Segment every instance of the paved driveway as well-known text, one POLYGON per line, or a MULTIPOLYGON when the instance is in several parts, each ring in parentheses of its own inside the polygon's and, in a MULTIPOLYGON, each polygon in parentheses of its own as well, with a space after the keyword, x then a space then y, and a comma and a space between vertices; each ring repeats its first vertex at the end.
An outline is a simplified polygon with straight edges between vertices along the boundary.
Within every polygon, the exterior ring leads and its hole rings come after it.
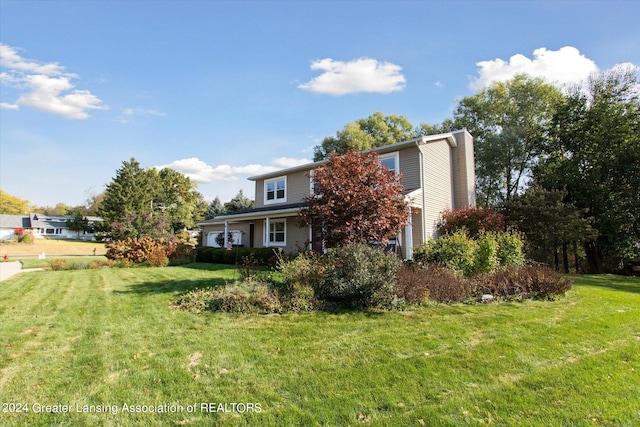
POLYGON ((17 261, 12 262, 0 262, 0 281, 4 281, 4 280, 8 279, 16 274, 23 272, 37 271, 41 271, 41 268, 33 269, 22 270, 22 264, 17 261))

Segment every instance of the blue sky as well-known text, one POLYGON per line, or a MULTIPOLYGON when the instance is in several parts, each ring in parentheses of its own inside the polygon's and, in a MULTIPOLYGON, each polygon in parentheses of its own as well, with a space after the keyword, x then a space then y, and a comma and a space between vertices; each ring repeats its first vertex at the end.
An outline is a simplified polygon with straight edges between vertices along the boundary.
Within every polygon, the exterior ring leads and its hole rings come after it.
POLYGON ((241 189, 253 198, 253 185, 246 177, 308 161, 314 146, 352 121, 377 113, 405 115, 414 125, 440 122, 451 115, 458 98, 471 95, 496 80, 508 79, 518 72, 527 72, 557 83, 577 82, 592 72, 625 63, 640 65, 640 2, 632 1, 446 1, 254 1, 58 1, 0 0, 0 189, 38 205, 80 204, 92 193, 102 192, 124 160, 134 157, 145 167, 168 165, 198 181, 198 189, 209 202, 217 195, 226 202, 241 189))

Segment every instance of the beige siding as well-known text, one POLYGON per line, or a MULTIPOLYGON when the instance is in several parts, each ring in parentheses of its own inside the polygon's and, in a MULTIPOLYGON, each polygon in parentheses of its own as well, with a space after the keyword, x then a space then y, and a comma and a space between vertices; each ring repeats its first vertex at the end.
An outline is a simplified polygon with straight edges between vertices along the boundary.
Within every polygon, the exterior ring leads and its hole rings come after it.
MULTIPOLYGON (((237 223, 230 223, 227 229, 231 232, 236 231, 240 231, 242 235, 241 240, 242 238, 241 245, 245 247, 250 247, 250 237, 249 222, 239 222, 237 223)), ((206 225, 202 227, 202 242, 203 246, 207 246, 208 242, 209 234, 212 233, 216 234, 223 232, 225 227, 222 223, 218 225, 206 225)))
POLYGON ((413 231, 412 229, 413 247, 415 248, 420 247, 422 240, 423 227, 422 226, 422 212, 420 211, 412 210, 412 223, 413 231))
POLYGON ((289 252, 307 249, 309 242, 309 235, 310 235, 308 227, 299 227, 298 223, 297 218, 287 218, 287 246, 284 248, 285 252, 289 252))
POLYGON ((403 178, 402 182, 405 188, 413 190, 419 188, 420 188, 420 149, 416 146, 412 146, 399 152, 399 168, 403 178))
MULTIPOLYGON (((309 229, 306 227, 298 227, 297 217, 286 217, 288 218, 271 217, 270 220, 274 221, 286 219, 286 246, 270 246, 274 248, 279 248, 287 253, 296 251, 300 249, 305 249, 309 239, 309 229)), ((265 247, 265 220, 254 220, 255 228, 255 234, 254 247, 259 248, 265 247)))
POLYGON ((465 207, 475 206, 475 170, 473 140, 472 136, 465 131, 453 133, 458 146, 453 151, 453 162, 452 162, 454 186, 454 208, 457 209, 465 207))
POLYGON ((310 178, 306 175, 309 171, 302 171, 290 174, 287 178, 287 203, 297 203, 301 202, 304 197, 309 196, 310 192, 310 178))
MULTIPOLYGON (((297 203, 301 202, 304 197, 310 195, 310 184, 309 177, 305 175, 308 171, 301 171, 286 175, 286 201, 275 203, 269 203, 266 206, 275 206, 287 204, 297 203)), ((265 206, 264 201, 265 193, 265 182, 271 179, 261 179, 256 181, 255 194, 255 203, 257 209, 265 206)))
POLYGON ((423 154, 423 174, 424 178, 423 189, 424 190, 423 235, 425 241, 435 236, 436 227, 440 213, 444 210, 452 208, 453 197, 451 164, 452 162, 450 144, 445 140, 441 140, 428 143, 421 147, 423 154))
POLYGON ((255 232, 254 241, 254 247, 259 248, 264 247, 264 240, 265 232, 264 230, 265 224, 263 220, 255 220, 254 223, 254 234, 255 232))

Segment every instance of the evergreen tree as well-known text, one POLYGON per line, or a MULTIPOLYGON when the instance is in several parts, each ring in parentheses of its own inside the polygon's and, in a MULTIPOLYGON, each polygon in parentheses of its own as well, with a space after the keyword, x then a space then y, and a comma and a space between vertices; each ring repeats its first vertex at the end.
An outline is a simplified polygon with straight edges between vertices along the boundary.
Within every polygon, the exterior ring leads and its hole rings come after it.
POLYGON ((209 205, 204 215, 205 220, 211 219, 217 216, 222 215, 226 212, 224 207, 219 197, 217 196, 209 205))
POLYGON ((224 204, 224 209, 226 214, 230 214, 242 212, 251 209, 255 207, 255 202, 244 195, 241 189, 236 196, 228 202, 224 204))

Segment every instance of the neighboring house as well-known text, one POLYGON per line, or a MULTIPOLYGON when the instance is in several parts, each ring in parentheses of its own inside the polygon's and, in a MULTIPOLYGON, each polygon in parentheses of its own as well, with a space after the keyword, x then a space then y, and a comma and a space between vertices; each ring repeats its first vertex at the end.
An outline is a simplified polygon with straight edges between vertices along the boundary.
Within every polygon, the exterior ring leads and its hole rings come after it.
MULTIPOLYGON (((383 163, 390 169, 402 174, 405 197, 410 207, 409 223, 395 240, 399 254, 409 260, 413 254, 413 248, 437 235, 436 227, 441 212, 448 209, 456 209, 475 206, 475 175, 473 138, 465 129, 443 134, 425 136, 375 149, 383 163)), ((313 169, 325 162, 317 162, 249 178, 255 182, 255 209, 237 214, 219 216, 200 223, 203 245, 217 247, 216 238, 221 232, 225 236, 231 236, 223 246, 268 247, 281 248, 286 252, 309 248, 316 250, 322 250, 322 243, 310 227, 300 227, 297 217, 300 208, 304 206, 303 199, 313 191, 310 178, 313 169)))
MULTIPOLYGON (((73 220, 74 216, 68 215, 51 215, 34 213, 27 216, 15 215, 0 215, 0 240, 9 240, 13 238, 15 234, 15 230, 20 228, 30 230, 35 238, 40 238, 47 237, 51 238, 70 239, 78 239, 78 232, 68 229, 67 220, 73 220)), ((85 240, 95 240, 94 234, 80 231, 80 239, 85 240)), ((101 217, 87 216, 90 225, 102 221, 101 217)))

